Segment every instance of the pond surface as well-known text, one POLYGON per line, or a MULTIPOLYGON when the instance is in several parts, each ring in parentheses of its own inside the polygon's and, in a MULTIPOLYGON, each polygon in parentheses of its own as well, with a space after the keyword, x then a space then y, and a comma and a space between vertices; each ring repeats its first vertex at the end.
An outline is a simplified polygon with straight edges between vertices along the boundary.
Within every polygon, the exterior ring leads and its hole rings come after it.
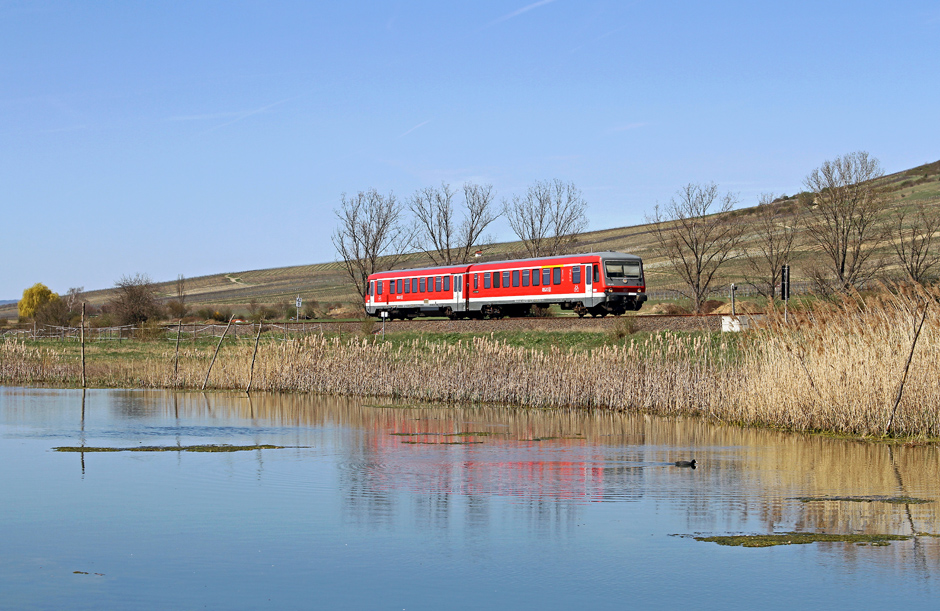
POLYGON ((935 447, 898 447, 708 425, 698 421, 617 414, 494 408, 451 408, 293 395, 244 395, 105 390, 67 390, 0 388, 0 607, 7 609, 257 609, 512 609, 733 608, 936 608, 940 587, 940 539, 924 535, 876 546, 840 541, 756 548, 722 546, 687 536, 782 533, 891 534, 940 533, 940 454, 935 447), (174 451, 172 447, 220 445, 284 447, 223 452, 174 451), (118 452, 56 451, 67 448, 159 448, 170 451, 118 452), (874 497, 899 496, 931 501, 890 503, 874 497), (698 469, 678 468, 672 462, 695 457, 698 469))

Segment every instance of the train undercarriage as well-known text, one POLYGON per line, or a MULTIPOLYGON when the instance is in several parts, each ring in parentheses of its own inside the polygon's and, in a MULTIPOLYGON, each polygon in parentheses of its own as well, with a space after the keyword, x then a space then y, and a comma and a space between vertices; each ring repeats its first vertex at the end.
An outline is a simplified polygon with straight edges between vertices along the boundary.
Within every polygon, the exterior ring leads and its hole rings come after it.
MULTIPOLYGON (((559 305, 562 310, 574 311, 579 317, 589 316, 593 317, 620 316, 630 311, 638 311, 645 300, 645 294, 639 298, 633 298, 605 301, 593 306, 586 306, 581 301, 552 304, 521 303, 509 304, 485 304, 478 310, 454 311, 451 307, 433 308, 391 308, 387 310, 389 319, 410 320, 420 316, 427 317, 446 316, 452 320, 465 319, 498 319, 508 317, 546 317, 549 305, 559 305)), ((376 311, 374 316, 380 316, 380 311, 376 311)))

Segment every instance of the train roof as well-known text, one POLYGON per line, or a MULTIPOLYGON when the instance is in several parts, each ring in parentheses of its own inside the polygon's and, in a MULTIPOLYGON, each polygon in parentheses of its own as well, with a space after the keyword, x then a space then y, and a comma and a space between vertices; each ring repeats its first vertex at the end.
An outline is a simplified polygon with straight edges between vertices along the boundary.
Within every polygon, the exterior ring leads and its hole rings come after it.
POLYGON ((602 259, 625 259, 642 260, 639 256, 626 253, 609 251, 599 252, 578 253, 540 257, 481 262, 470 265, 487 265, 516 264, 529 261, 536 262, 561 260, 582 258, 587 257, 598 257, 602 259))
POLYGON ((427 272, 428 270, 445 271, 453 270, 457 273, 463 273, 472 263, 466 263, 466 264, 435 266, 430 266, 418 268, 408 268, 388 270, 373 273, 369 276, 375 276, 391 274, 392 275, 401 275, 402 273, 413 272, 427 272))
POLYGON ((412 272, 417 273, 426 273, 431 270, 440 271, 448 271, 452 270, 456 273, 462 273, 472 266, 485 266, 509 264, 518 264, 526 262, 538 262, 564 260, 588 257, 598 257, 602 259, 619 259, 642 260, 639 256, 626 253, 610 251, 579 253, 542 257, 514 259, 493 261, 483 261, 454 265, 432 266, 417 268, 412 268, 388 270, 373 273, 369 276, 401 275, 412 272))

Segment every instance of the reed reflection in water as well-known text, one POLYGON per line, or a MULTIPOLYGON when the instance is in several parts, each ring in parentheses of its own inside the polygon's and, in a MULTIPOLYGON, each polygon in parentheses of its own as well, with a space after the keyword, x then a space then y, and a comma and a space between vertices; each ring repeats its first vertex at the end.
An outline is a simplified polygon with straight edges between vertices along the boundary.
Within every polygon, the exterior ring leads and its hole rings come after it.
POLYGON ((231 413, 271 426, 344 427, 360 431, 355 447, 347 449, 347 464, 357 465, 345 482, 360 492, 349 498, 373 498, 363 492, 400 489, 436 495, 499 495, 534 501, 632 501, 650 495, 677 501, 688 514, 691 531, 722 531, 733 525, 758 529, 891 534, 940 533, 937 503, 909 504, 833 501, 801 502, 798 497, 851 496, 906 496, 936 500, 940 497, 940 452, 937 447, 881 444, 710 424, 697 419, 656 417, 606 411, 513 409, 487 406, 462 408, 302 395, 257 394, 252 396, 153 393, 158 397, 173 397, 174 404, 164 401, 164 409, 201 419, 228 418, 231 413), (672 461, 690 456, 698 458, 699 468, 693 473, 678 473, 678 477, 695 476, 693 489, 676 489, 677 470, 670 467, 672 461))
MULTIPOLYGON (((343 572, 407 582, 429 573, 433 560, 458 575, 486 566, 524 578, 556 598, 564 575, 585 577, 579 570, 595 556, 623 563, 594 569, 597 593, 618 588, 624 567, 694 561, 701 574, 690 578, 690 588, 725 583, 725 570, 752 571, 762 579, 780 569, 781 558, 789 559, 785 569, 809 579, 875 571, 887 582, 918 579, 932 587, 940 578, 940 540, 919 533, 940 533, 940 456, 937 447, 886 445, 711 424, 696 419, 656 417, 606 411, 517 409, 483 406, 463 408, 293 394, 176 393, 159 391, 80 391, 0 388, 0 428, 7 439, 23 439, 42 450, 21 465, 72 470, 55 476, 80 499, 84 486, 95 486, 93 495, 143 493, 135 478, 156 489, 145 514, 168 524, 208 515, 212 526, 186 525, 187 533, 218 527, 217 541, 257 541, 297 553, 276 558, 279 567, 318 565, 318 591, 330 591, 330 579, 343 572), (816 544, 772 551, 728 548, 667 535, 789 532, 920 535, 878 549, 848 543, 816 544), (73 456, 48 452, 54 446, 186 445, 195 443, 278 444, 287 449, 203 456, 129 453, 73 456), (914 497, 931 501, 923 504, 821 500, 805 502, 800 497, 869 497, 878 495, 914 497), (359 538, 363 551, 354 560, 329 552, 359 538), (696 470, 675 467, 673 461, 695 457, 696 470), (401 558, 410 545, 420 567, 401 558)), ((196 549, 182 567, 197 572, 228 557, 213 550, 196 549)), ((282 568, 298 592, 312 577, 299 569, 282 568)), ((662 600, 690 603, 702 593, 679 588, 662 600)), ((337 580, 331 600, 348 603, 349 584, 337 580)), ((9 501, 2 514, 13 524, 25 519, 9 501)), ((7 491, 30 490, 26 475, 5 485, 7 491)), ((364 599, 366 607, 385 598, 364 599)), ((56 519, 74 519, 67 510, 56 519)))

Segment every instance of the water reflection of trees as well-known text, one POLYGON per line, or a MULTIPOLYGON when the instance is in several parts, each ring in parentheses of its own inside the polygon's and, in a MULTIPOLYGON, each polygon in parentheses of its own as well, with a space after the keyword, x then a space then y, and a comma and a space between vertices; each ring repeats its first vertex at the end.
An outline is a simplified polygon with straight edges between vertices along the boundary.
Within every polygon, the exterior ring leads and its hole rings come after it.
MULTIPOLYGON (((463 408, 365 402, 355 399, 266 394, 253 395, 251 401, 229 395, 209 395, 208 406, 202 395, 181 395, 178 410, 202 417, 242 417, 273 425, 340 428, 353 433, 343 438, 341 480, 346 505, 355 519, 376 527, 392 526, 401 503, 410 503, 410 511, 432 529, 448 527, 456 510, 455 494, 466 519, 478 524, 492 520, 494 497, 508 498, 535 525, 569 529, 586 502, 649 500, 683 514, 690 531, 706 532, 795 530, 819 532, 915 534, 921 532, 940 533, 937 502, 916 505, 835 501, 801 502, 794 497, 898 495, 939 499, 940 451, 935 447, 906 447, 709 424, 699 420, 576 410, 534 410, 476 406, 463 408), (675 460, 695 456, 701 467, 694 472, 665 466, 675 460)), ((911 546, 895 545, 893 554, 916 554, 922 562, 938 565, 938 545, 920 543, 911 546)), ((859 552, 854 546, 841 546, 848 558, 859 552)))

